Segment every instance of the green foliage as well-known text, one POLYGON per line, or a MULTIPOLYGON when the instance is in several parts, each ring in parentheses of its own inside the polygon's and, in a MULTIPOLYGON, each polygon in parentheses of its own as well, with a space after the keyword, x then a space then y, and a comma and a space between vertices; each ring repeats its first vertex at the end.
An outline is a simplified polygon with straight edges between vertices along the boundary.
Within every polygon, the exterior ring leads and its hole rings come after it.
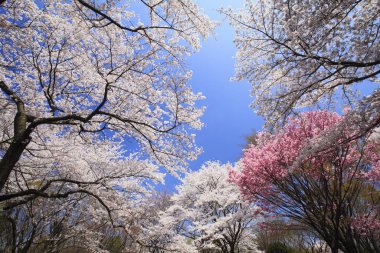
POLYGON ((290 247, 283 243, 279 242, 274 242, 270 244, 269 244, 265 252, 268 253, 295 253, 295 251, 290 247))
POLYGON ((105 238, 102 243, 104 249, 108 250, 111 253, 121 253, 125 247, 125 238, 124 238, 120 235, 110 235, 105 238))
POLYGON ((242 150, 248 149, 251 145, 257 145, 257 132, 256 130, 252 130, 251 133, 245 136, 244 135, 245 142, 242 146, 242 150))

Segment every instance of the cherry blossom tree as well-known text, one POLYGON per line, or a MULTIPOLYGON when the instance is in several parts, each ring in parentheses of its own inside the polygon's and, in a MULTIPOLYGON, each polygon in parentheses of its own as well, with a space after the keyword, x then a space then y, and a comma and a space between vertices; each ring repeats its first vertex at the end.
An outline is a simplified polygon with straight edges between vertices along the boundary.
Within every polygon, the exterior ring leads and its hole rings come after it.
POLYGON ((177 193, 173 195, 172 200, 173 204, 162 213, 159 219, 159 223, 151 228, 150 232, 155 235, 166 236, 167 239, 165 247, 172 250, 182 252, 227 252, 231 253, 236 252, 255 252, 256 246, 254 242, 255 236, 252 228, 253 228, 256 222, 258 209, 241 199, 238 187, 228 180, 228 168, 232 166, 228 164, 223 165, 218 162, 207 162, 198 171, 190 172, 183 178, 182 184, 177 187, 177 193), (178 242, 185 246, 179 246, 178 242))
POLYGON ((132 141, 136 142, 142 157, 147 157, 156 163, 163 165, 170 171, 179 170, 186 165, 186 160, 195 158, 199 151, 194 145, 193 136, 187 133, 188 128, 201 128, 199 117, 202 113, 203 108, 197 108, 193 105, 202 96, 193 93, 186 83, 192 74, 183 68, 184 57, 199 47, 199 39, 206 36, 214 25, 199 11, 197 6, 190 1, 138 1, 147 12, 139 15, 132 10, 140 8, 128 2, 112 1, 101 2, 73 1, 44 1, 40 2, 11 0, 2 4, 3 13, 1 17, 1 62, 0 87, 2 92, 1 103, 1 138, 0 188, 3 188, 15 166, 22 168, 22 160, 32 163, 35 151, 34 144, 41 144, 57 138, 72 139, 77 136, 92 142, 101 139, 110 146, 114 145, 130 152, 134 151, 132 141))
POLYGON ((167 213, 168 209, 173 205, 172 197, 173 196, 166 191, 158 192, 149 198, 146 198, 143 204, 144 205, 143 212, 138 214, 137 223, 138 232, 136 236, 138 239, 137 243, 141 252, 157 253, 172 252, 197 252, 195 247, 188 242, 188 240, 179 233, 180 225, 172 223, 170 224, 163 223, 168 219, 174 221, 176 216, 171 213, 167 213))
MULTIPOLYGON (((2 224, 7 228, 0 231, 0 236, 4 238, 0 244, 0 248, 1 252, 29 252, 33 253, 42 252, 75 252, 75 250, 82 252, 90 252, 95 249, 98 252, 107 252, 100 247, 101 243, 102 233, 98 230, 103 224, 99 223, 97 219, 92 222, 93 215, 89 212, 82 212, 86 209, 84 203, 89 204, 89 199, 86 200, 84 194, 61 200, 44 199, 42 198, 31 201, 23 205, 4 212, 2 224)), ((110 222, 106 218, 105 223, 110 222)))
POLYGON ((159 170, 160 165, 174 175, 185 170, 188 161, 196 158, 200 151, 194 143, 194 135, 190 131, 201 128, 200 118, 204 109, 195 105, 202 95, 193 93, 188 83, 192 73, 185 66, 186 57, 200 48, 200 40, 206 37, 215 26, 191 0, 167 1, 146 0, 134 1, 86 1, 82 0, 60 1, 7 0, 0 3, 0 205, 4 212, 11 213, 18 208, 26 208, 29 202, 36 203, 58 200, 62 205, 74 205, 70 199, 85 195, 85 201, 89 206, 75 212, 83 212, 97 221, 108 219, 111 225, 133 235, 131 217, 142 210, 138 208, 143 199, 151 194, 153 185, 163 180, 163 174, 159 170))
POLYGON ((297 115, 313 106, 332 108, 341 94, 345 103, 353 108, 342 117, 332 114, 323 120, 322 113, 303 114, 297 119, 293 119, 281 130, 263 133, 258 139, 257 143, 245 153, 245 169, 236 179, 246 196, 260 202, 269 209, 284 216, 305 222, 324 239, 329 238, 327 242, 335 252, 340 248, 348 252, 378 252, 377 226, 379 215, 379 204, 376 195, 378 191, 378 151, 374 147, 378 145, 378 138, 374 133, 380 122, 378 77, 380 72, 379 40, 378 36, 380 7, 377 1, 366 0, 352 1, 283 1, 271 0, 253 1, 247 0, 244 10, 236 11, 229 9, 223 10, 236 30, 237 61, 236 80, 248 79, 253 87, 253 95, 255 99, 251 106, 267 119, 267 126, 283 126, 291 113, 297 115), (359 96, 356 89, 366 85, 368 90, 373 90, 372 94, 364 98, 359 96))
MULTIPOLYGON (((46 252, 116 252, 145 252, 139 243, 140 236, 138 232, 142 222, 143 216, 146 212, 146 207, 131 206, 127 209, 125 205, 120 210, 128 213, 128 215, 116 217, 119 219, 109 219, 103 207, 95 200, 91 198, 86 194, 76 194, 63 199, 57 199, 39 198, 3 212, 0 234, 0 252, 29 252, 33 253, 46 252), (122 225, 122 229, 117 227, 122 225)), ((119 205, 122 201, 127 201, 125 197, 120 199, 119 205)), ((115 200, 115 194, 112 194, 113 199, 115 200)), ((115 206, 109 206, 111 209, 115 206)))
MULTIPOLYGON (((99 162, 110 154, 97 145, 92 152, 87 148, 87 156, 80 159, 71 156, 69 160, 61 160, 67 162, 63 168, 48 163, 46 172, 43 166, 40 167, 42 172, 46 173, 46 177, 34 177, 17 173, 17 177, 25 178, 27 183, 18 182, 16 177, 10 179, 9 185, 13 187, 6 194, 1 196, 3 213, 7 218, 15 221, 17 231, 36 231, 32 237, 22 239, 32 247, 45 243, 47 247, 75 246, 85 247, 92 251, 101 252, 103 241, 105 236, 101 229, 105 226, 117 230, 129 239, 127 246, 131 248, 136 246, 134 233, 139 215, 144 213, 144 208, 141 204, 152 192, 153 182, 163 182, 163 174, 158 172, 158 167, 130 157, 124 160, 116 161, 109 160, 109 164, 103 164, 99 162), (46 229, 52 226, 60 220, 64 234, 60 237, 47 239, 50 234, 46 233, 46 229), (78 171, 76 179, 70 179, 70 170, 76 171, 79 165, 83 176, 78 171), (32 220, 38 222, 26 228, 21 224, 28 223, 32 220), (16 215, 19 210, 26 210, 24 215, 16 215), (79 239, 82 245, 76 245, 79 239), (84 166, 88 162, 88 167, 84 166)), ((65 147, 79 155, 84 153, 66 145, 65 147)), ((26 244, 20 244, 18 248, 23 249, 26 244)), ((22 236, 22 233, 16 232, 16 236, 22 236)), ((59 151, 63 148, 57 146, 59 151)), ((78 144, 75 148, 81 148, 78 144)))
POLYGON ((253 86, 252 93, 255 99, 251 106, 267 119, 267 124, 279 123, 290 114, 298 111, 298 109, 315 105, 333 105, 339 92, 349 104, 359 103, 358 107, 350 121, 364 126, 357 127, 366 132, 380 123, 380 118, 378 110, 379 90, 360 104, 355 91, 355 87, 367 86, 369 90, 380 86, 372 82, 377 82, 380 71, 380 41, 379 36, 380 24, 380 7, 377 0, 358 0, 340 1, 318 0, 311 1, 275 0, 263 0, 255 1, 247 0, 244 9, 237 11, 226 9, 222 10, 229 18, 236 31, 237 61, 236 76, 237 80, 247 79, 253 86))
MULTIPOLYGON (((230 170, 230 178, 236 182, 245 198, 255 203, 268 212, 284 218, 291 219, 310 228, 331 247, 332 252, 338 252, 339 248, 345 252, 379 252, 380 200, 379 196, 380 168, 379 164, 380 156, 378 139, 373 140, 370 136, 348 142, 339 142, 317 153, 313 147, 326 140, 325 132, 346 120, 337 114, 326 111, 303 112, 299 117, 289 120, 283 128, 273 133, 267 132, 260 132, 257 137, 257 143, 246 150, 243 159, 244 167, 241 172, 230 170)), ((340 138, 345 140, 350 132, 340 128, 340 138)))

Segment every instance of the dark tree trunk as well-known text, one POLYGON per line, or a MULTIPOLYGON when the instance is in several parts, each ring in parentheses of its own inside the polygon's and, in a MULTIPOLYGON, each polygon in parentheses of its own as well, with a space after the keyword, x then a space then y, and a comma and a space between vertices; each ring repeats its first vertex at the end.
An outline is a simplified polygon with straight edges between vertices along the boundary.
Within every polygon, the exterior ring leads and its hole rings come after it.
POLYGON ((12 170, 15 166, 16 164, 19 160, 21 155, 27 146, 30 140, 26 139, 25 140, 12 142, 10 146, 6 152, 4 156, 0 162, 0 191, 2 190, 6 183, 12 170))
POLYGON ((20 159, 21 155, 29 143, 30 141, 30 134, 33 130, 32 128, 27 130, 27 123, 32 121, 33 119, 27 115, 25 111, 24 102, 2 81, 0 81, 0 89, 13 100, 17 107, 17 112, 14 118, 14 135, 13 140, 0 162, 0 191, 3 189, 7 181, 12 170, 20 159))

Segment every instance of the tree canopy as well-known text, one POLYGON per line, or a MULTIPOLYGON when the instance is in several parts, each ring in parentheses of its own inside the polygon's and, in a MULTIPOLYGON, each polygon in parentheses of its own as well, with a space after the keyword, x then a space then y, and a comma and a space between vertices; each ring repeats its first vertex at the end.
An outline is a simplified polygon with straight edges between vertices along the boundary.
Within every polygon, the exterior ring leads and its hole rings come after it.
MULTIPOLYGON (((221 154, 218 162, 207 161, 193 171, 188 168, 203 150, 195 144, 196 132, 204 126, 201 118, 206 108, 198 103, 204 96, 193 91, 190 82, 192 72, 187 65, 187 59, 201 48, 201 44, 214 30, 217 24, 209 18, 194 0, 57 0, 0 0, 0 252, 12 253, 64 252, 69 253, 111 252, 116 253, 187 253, 288 252, 330 252, 365 253, 380 252, 380 111, 380 89, 378 84, 380 71, 380 5, 378 0, 256 0, 244 0, 245 6, 241 10, 221 9, 221 15, 227 19, 235 30, 236 60, 235 80, 247 80, 251 84, 253 99, 252 108, 266 120, 262 130, 247 137, 242 157, 230 162, 221 154), (174 192, 158 190, 157 184, 164 184, 167 173, 180 181, 174 192)), ((219 107, 219 114, 230 123, 244 125, 225 116, 219 107)))
MULTIPOLYGON (((379 39, 380 19, 380 7, 377 0, 361 0, 339 1, 320 0, 310 1, 292 1, 266 0, 254 1, 246 0, 244 9, 237 11, 229 9, 221 10, 226 14, 236 31, 235 43, 237 48, 237 61, 236 76, 237 80, 247 79, 252 85, 252 94, 254 98, 252 106, 258 113, 266 118, 268 124, 276 123, 298 109, 317 104, 321 106, 334 104, 337 98, 336 93, 340 92, 342 98, 351 104, 355 104, 358 99, 353 84, 360 83, 374 88, 379 86, 362 81, 372 81, 377 82, 380 71, 379 39)), ((367 107, 378 107, 378 92, 364 102, 367 107)), ((378 111, 376 111, 374 122, 379 123, 378 111)))
MULTIPOLYGON (((333 252, 338 252, 338 249, 348 252, 375 252, 379 250, 380 229, 379 225, 380 205, 379 191, 377 187, 380 180, 380 162, 379 142, 369 138, 353 141, 343 144, 338 143, 322 152, 308 152, 310 145, 320 142, 319 138, 344 119, 335 113, 324 111, 315 111, 301 114, 300 118, 295 118, 289 121, 282 129, 275 133, 262 132, 258 135, 257 144, 247 149, 243 157, 244 167, 241 172, 231 171, 231 178, 239 185, 240 189, 245 196, 268 212, 297 221, 311 228, 330 246, 333 252)), ((348 132, 341 130, 341 138, 345 139, 348 132)))

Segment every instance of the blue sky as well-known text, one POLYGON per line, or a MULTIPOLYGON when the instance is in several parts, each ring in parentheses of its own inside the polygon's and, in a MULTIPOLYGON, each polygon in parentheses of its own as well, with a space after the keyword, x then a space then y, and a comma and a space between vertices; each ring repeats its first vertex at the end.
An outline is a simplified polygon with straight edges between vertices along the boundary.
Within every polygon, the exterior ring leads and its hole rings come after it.
POLYGON ((196 169, 204 162, 210 160, 220 160, 221 162, 236 161, 241 156, 241 148, 244 143, 244 136, 250 133, 254 129, 259 130, 264 122, 248 107, 252 100, 250 96, 250 85, 246 82, 235 82, 229 81, 234 74, 234 66, 235 62, 234 57, 236 50, 233 42, 234 36, 234 32, 225 19, 217 10, 222 6, 229 6, 236 8, 243 6, 243 1, 219 0, 205 1, 207 0, 200 0, 197 2, 212 19, 222 22, 216 31, 216 36, 205 41, 200 52, 192 56, 189 60, 189 68, 193 70, 193 76, 191 84, 195 92, 202 92, 206 97, 205 101, 201 102, 207 107, 205 114, 202 119, 205 125, 203 129, 197 133, 197 144, 203 147, 204 152, 196 162, 192 163, 191 168, 196 169))
MULTIPOLYGON (((201 51, 190 57, 188 63, 189 69, 193 70, 193 77, 190 83, 195 92, 202 92, 207 98, 198 104, 206 106, 206 110, 202 120, 205 125, 202 130, 196 132, 196 142, 198 146, 202 147, 204 151, 197 159, 189 165, 192 170, 197 170, 205 161, 218 160, 224 163, 237 161, 240 157, 242 153, 242 147, 245 142, 243 138, 254 130, 260 130, 263 124, 263 120, 257 116, 249 106, 252 100, 250 96, 250 85, 246 82, 235 82, 229 81, 234 74, 234 63, 235 47, 233 43, 234 36, 234 32, 225 18, 216 10, 223 6, 236 8, 243 7, 243 0, 198 0, 197 2, 212 19, 222 22, 216 30, 216 34, 214 38, 210 38, 203 43, 201 51)), ((178 182, 170 176, 168 176, 164 187, 171 191, 178 182)))

